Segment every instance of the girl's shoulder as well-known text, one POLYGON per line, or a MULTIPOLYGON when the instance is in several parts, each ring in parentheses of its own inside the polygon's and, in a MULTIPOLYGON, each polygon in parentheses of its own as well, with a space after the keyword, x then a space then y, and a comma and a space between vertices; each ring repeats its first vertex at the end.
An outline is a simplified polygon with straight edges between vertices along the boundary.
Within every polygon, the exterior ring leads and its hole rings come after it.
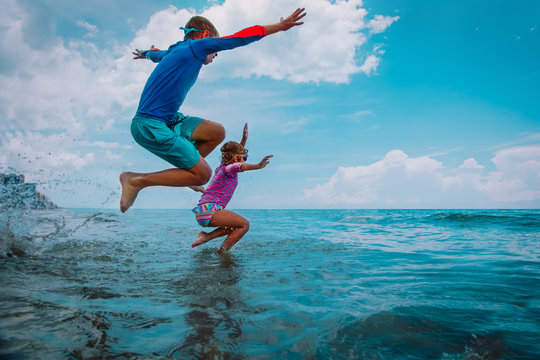
POLYGON ((232 177, 236 175, 237 175, 237 173, 241 171, 241 167, 242 163, 240 162, 236 162, 238 163, 229 164, 227 165, 223 163, 217 168, 221 171, 227 176, 232 177))

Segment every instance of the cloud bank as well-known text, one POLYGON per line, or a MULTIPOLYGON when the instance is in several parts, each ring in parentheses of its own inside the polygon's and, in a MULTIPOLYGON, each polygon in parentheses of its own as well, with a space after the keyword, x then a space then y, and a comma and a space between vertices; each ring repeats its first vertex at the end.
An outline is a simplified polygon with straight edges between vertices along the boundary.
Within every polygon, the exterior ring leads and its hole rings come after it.
POLYGON ((315 203, 324 207, 339 208, 437 208, 442 206, 458 208, 485 207, 530 207, 537 208, 540 204, 540 145, 531 145, 509 148, 498 151, 491 160, 495 167, 495 171, 488 172, 472 158, 467 159, 457 168, 445 168, 441 162, 429 156, 411 157, 401 150, 393 150, 387 153, 383 159, 368 165, 352 167, 339 167, 337 171, 328 181, 313 188, 304 190, 304 200, 306 204, 315 203))
MULTIPOLYGON (((382 54, 379 43, 371 48, 364 48, 369 38, 385 31, 399 18, 381 15, 370 16, 360 0, 339 1, 315 0, 293 2, 286 0, 265 0, 254 2, 250 0, 234 0, 210 7, 201 14, 211 20, 219 30, 221 36, 229 35, 241 29, 255 24, 264 25, 278 22, 280 18, 287 16, 297 7, 305 7, 307 11, 304 25, 269 37, 249 46, 234 50, 234 56, 224 52, 219 55, 218 61, 203 72, 203 79, 216 79, 224 76, 235 77, 265 76, 279 80, 285 80, 297 83, 314 82, 347 83, 354 74, 359 73, 372 74, 380 63, 382 54)), ((164 47, 179 40, 183 33, 176 29, 185 23, 194 14, 184 9, 178 10, 172 6, 153 15, 146 27, 139 32, 132 44, 138 48, 146 48, 153 44, 164 47)))
MULTIPOLYGON (((135 107, 137 94, 140 90, 137 80, 137 73, 129 75, 122 62, 114 57, 115 51, 102 51, 94 42, 80 39, 62 39, 53 31, 44 31, 40 19, 53 19, 52 10, 45 7, 25 8, 22 3, 12 0, 3 2, 3 10, 0 14, 0 65, 0 119, 0 170, 15 169, 26 174, 30 182, 42 177, 45 170, 47 177, 62 177, 67 173, 81 170, 95 163, 98 158, 104 158, 107 154, 106 150, 81 144, 81 140, 96 133, 100 129, 111 129, 122 110, 135 107)), ((76 24, 88 30, 89 38, 98 32, 97 26, 78 20, 76 24)), ((119 144, 115 141, 109 141, 111 147, 119 144)))

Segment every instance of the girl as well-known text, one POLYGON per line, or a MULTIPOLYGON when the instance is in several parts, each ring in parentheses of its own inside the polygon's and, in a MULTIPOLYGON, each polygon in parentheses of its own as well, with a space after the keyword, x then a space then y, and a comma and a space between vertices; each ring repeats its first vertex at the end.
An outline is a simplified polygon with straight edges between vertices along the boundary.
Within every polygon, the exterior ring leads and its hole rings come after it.
POLYGON ((238 172, 262 169, 269 163, 269 159, 274 155, 265 156, 258 164, 251 164, 245 163, 248 151, 244 147, 247 140, 248 133, 247 122, 244 127, 242 139, 240 143, 230 141, 221 146, 222 162, 216 169, 213 177, 205 193, 202 195, 197 207, 192 210, 195 213, 197 221, 202 227, 217 227, 216 229, 208 233, 201 231, 196 239, 192 244, 192 248, 215 238, 227 235, 226 239, 218 250, 218 254, 228 250, 246 234, 249 229, 249 222, 241 216, 231 211, 225 209, 235 190, 238 182, 238 172))

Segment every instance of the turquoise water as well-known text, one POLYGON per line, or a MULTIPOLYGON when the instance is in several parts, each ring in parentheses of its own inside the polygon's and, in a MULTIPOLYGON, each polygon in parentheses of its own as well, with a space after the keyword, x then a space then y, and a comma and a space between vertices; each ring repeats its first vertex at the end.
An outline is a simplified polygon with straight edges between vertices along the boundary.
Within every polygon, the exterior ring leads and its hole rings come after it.
POLYGON ((225 256, 214 253, 222 242, 218 239, 193 249, 189 246, 200 230, 189 210, 129 210, 125 215, 115 211, 57 209, 44 211, 4 211, 0 218, 0 359, 104 358, 117 359, 536 359, 540 358, 540 210, 237 210, 252 222, 250 232, 225 256))

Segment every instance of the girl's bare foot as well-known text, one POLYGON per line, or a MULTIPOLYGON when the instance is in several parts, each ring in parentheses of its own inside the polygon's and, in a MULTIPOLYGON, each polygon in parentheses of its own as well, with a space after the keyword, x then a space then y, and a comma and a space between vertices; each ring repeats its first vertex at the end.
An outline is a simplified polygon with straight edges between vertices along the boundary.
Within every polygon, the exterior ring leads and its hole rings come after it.
POLYGON ((122 188, 122 193, 120 203, 120 209, 122 213, 128 210, 133 204, 138 194, 141 189, 140 187, 136 187, 130 184, 130 180, 138 174, 130 172, 123 172, 120 176, 120 181, 122 188))
POLYGON ((206 242, 210 240, 207 232, 201 231, 198 235, 196 239, 192 244, 192 248, 205 243, 206 242))

